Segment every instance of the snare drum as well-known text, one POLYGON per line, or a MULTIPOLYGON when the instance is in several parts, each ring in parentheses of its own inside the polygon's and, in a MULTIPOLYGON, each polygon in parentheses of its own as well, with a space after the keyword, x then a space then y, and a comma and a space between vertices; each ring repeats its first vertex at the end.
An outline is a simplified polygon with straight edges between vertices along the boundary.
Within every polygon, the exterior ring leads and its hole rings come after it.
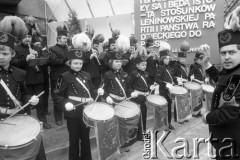
POLYGON ((183 85, 189 90, 190 94, 190 99, 189 99, 191 107, 191 111, 193 115, 195 115, 199 114, 201 109, 203 106, 202 96, 203 92, 202 94, 202 89, 200 85, 200 84, 193 82, 188 82, 183 85))
POLYGON ((83 111, 83 120, 85 124, 93 129, 94 129, 98 151, 98 155, 99 159, 107 159, 116 153, 120 145, 119 141, 118 132, 118 125, 117 120, 114 115, 114 108, 106 103, 100 102, 95 102, 95 103, 85 106, 84 110, 83 111))
POLYGON ((168 113, 168 109, 167 105, 168 105, 167 101, 163 96, 157 95, 150 95, 146 97, 146 106, 151 109, 153 109, 154 129, 155 130, 159 129, 168 125, 167 119, 168 113))
POLYGON ((188 119, 189 119, 190 115, 190 109, 188 96, 188 92, 185 88, 178 86, 173 86, 173 87, 168 90, 170 90, 171 98, 174 98, 174 102, 176 106, 177 117, 177 121, 180 122, 184 121, 188 119))
POLYGON ((207 109, 209 112, 211 109, 211 105, 212 95, 214 91, 214 87, 210 85, 206 84, 202 84, 201 86, 203 90, 206 95, 207 109))
POLYGON ((17 115, 15 116, 5 120, 4 123, 10 123, 8 124, 0 124, 0 159, 9 160, 15 160, 13 159, 22 160, 35 160, 37 155, 38 154, 41 142, 41 131, 42 127, 39 121, 35 118, 31 116, 27 115, 17 115))
POLYGON ((83 120, 86 125, 94 128, 96 125, 95 123, 99 122, 103 122, 108 121, 114 118, 114 111, 112 107, 106 103, 100 102, 96 102, 86 106, 85 107, 83 111, 83 120))
POLYGON ((139 107, 136 103, 128 101, 124 101, 118 104, 114 108, 115 114, 118 120, 119 128, 119 136, 121 147, 126 147, 132 144, 137 141, 137 136, 139 128, 142 125, 139 125, 141 116, 141 112, 139 107))

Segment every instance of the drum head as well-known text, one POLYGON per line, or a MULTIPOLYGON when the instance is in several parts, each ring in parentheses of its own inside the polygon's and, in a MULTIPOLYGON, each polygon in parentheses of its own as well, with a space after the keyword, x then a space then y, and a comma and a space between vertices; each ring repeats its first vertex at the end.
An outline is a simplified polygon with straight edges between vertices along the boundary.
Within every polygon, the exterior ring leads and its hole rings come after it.
POLYGON ((182 95, 187 93, 188 92, 185 88, 178 86, 173 86, 170 90, 171 93, 177 95, 182 95))
POLYGON ((151 103, 154 104, 156 104, 156 106, 160 106, 165 105, 167 104, 167 100, 163 97, 159 95, 149 95, 149 97, 148 95, 146 99, 151 103))
POLYGON ((39 121, 33 117, 28 115, 19 115, 15 116, 5 120, 4 123, 14 124, 12 125, 1 125, 0 123, 0 146, 3 147, 7 145, 10 150, 12 148, 10 147, 15 147, 19 146, 24 145, 32 141, 33 141, 33 139, 37 138, 40 133, 41 129, 41 126, 39 121))
POLYGON ((196 90, 201 89, 201 87, 198 83, 192 82, 186 82, 188 83, 184 83, 184 85, 187 89, 192 90, 196 90))
POLYGON ((108 120, 114 117, 114 111, 112 107, 106 103, 101 102, 97 102, 94 104, 95 103, 86 106, 83 111, 86 116, 94 120, 105 121, 103 120, 108 120))
POLYGON ((210 85, 206 84, 202 84, 201 86, 204 91, 206 92, 213 93, 214 91, 214 87, 210 85))
POLYGON ((120 105, 116 105, 114 108, 115 113, 118 117, 127 118, 131 118, 135 116, 140 114, 140 110, 137 104, 133 102, 127 101, 125 101, 120 103, 118 104, 120 105), (127 107, 124 107, 125 106, 127 107))

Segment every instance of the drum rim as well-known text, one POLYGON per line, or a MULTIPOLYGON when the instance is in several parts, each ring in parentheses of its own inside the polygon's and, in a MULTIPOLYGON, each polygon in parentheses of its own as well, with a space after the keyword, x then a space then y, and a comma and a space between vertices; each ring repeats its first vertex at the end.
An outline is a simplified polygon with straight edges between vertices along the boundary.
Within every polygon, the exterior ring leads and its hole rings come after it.
POLYGON ((201 88, 202 87, 202 88, 205 92, 212 93, 213 93, 215 88, 211 85, 207 84, 201 84, 201 88), (213 88, 213 92, 210 92, 203 88, 205 87, 203 87, 202 86, 208 86, 212 87, 213 88))
POLYGON ((28 116, 33 118, 39 122, 40 128, 40 133, 34 138, 30 141, 26 143, 19 145, 13 145, 15 146, 9 145, 4 145, 6 146, 0 145, 0 149, 6 150, 10 150, 22 148, 28 146, 34 142, 39 140, 41 139, 41 130, 42 130, 40 121, 38 119, 31 115, 19 114, 15 115, 16 116, 28 116), (40 139, 39 138, 40 136, 40 139))
MULTIPOLYGON (((124 120, 134 118, 140 115, 141 115, 141 111, 140 106, 136 103, 132 101, 123 101, 125 102, 129 102, 135 104, 137 107, 139 112, 135 115, 132 117, 127 118, 125 117, 121 117, 116 114, 115 110, 114 109, 114 114, 117 118, 118 117, 122 119, 126 119, 124 120)), ((122 107, 120 105, 117 107, 122 107)), ((115 108, 117 105, 114 106, 114 107, 115 108)), ((120 103, 122 103, 121 101, 120 103)))
POLYGON ((200 90, 202 89, 202 88, 200 84, 193 82, 188 82, 188 83, 184 83, 184 87, 188 90, 195 90, 193 91, 197 90, 195 91, 200 90), (196 84, 198 84, 196 85, 200 87, 197 89, 193 89, 186 87, 186 84, 190 84, 189 83, 196 84))
MULTIPOLYGON (((111 120, 115 117, 115 114, 113 114, 113 117, 109 118, 111 119, 103 120, 99 120, 93 119, 87 116, 84 111, 85 111, 88 105, 86 105, 83 110, 83 116, 92 120, 93 121, 98 121, 99 122, 111 120)), ((112 106, 106 103, 102 102, 95 102, 98 103, 103 104, 107 106, 108 106, 113 109, 113 113, 114 113, 114 110, 112 106)), ((90 105, 89 104, 89 106, 90 106, 90 105)))

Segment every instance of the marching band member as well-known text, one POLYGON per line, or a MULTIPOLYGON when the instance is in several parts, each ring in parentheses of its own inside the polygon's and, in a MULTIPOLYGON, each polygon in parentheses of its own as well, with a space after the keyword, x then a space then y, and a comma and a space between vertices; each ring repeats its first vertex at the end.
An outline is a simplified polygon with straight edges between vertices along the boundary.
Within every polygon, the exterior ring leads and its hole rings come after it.
POLYGON ((193 80, 194 80, 199 83, 201 84, 202 82, 203 84, 205 79, 203 78, 205 77, 204 75, 204 71, 201 65, 201 62, 203 58, 204 55, 205 54, 199 51, 197 51, 195 55, 194 61, 195 63, 190 65, 188 79, 192 81, 193 80))
MULTIPOLYGON (((105 85, 104 88, 105 93, 103 97, 105 98, 107 103, 111 104, 120 102, 126 99, 127 95, 126 91, 127 85, 128 77, 127 73, 122 70, 122 58, 123 58, 122 54, 118 51, 111 51, 109 55, 110 57, 109 66, 110 64, 111 69, 107 72, 104 75, 103 81, 105 85)), ((132 96, 136 96, 136 92, 135 94, 134 92, 132 96)))
MULTIPOLYGON (((171 110, 172 102, 170 95, 169 89, 176 83, 176 79, 173 76, 171 68, 169 66, 170 57, 169 54, 170 49, 166 49, 164 50, 160 50, 159 52, 160 54, 160 60, 159 65, 156 72, 155 81, 158 85, 159 83, 159 94, 164 97, 165 97, 168 103, 168 123, 169 125, 167 129, 166 127, 166 130, 170 129, 172 130, 176 129, 172 126, 171 122, 172 116, 171 110)), ((166 41, 163 45, 166 43, 166 46, 169 46, 170 46, 169 44, 167 45, 167 43, 166 41)), ((169 48, 167 47, 165 47, 161 46, 164 48, 169 48)), ((175 109, 174 107, 174 111, 175 113, 175 109)), ((159 48, 161 49, 161 47, 159 48)))
MULTIPOLYGON (((32 105, 37 105, 40 99, 35 96, 31 97, 28 93, 24 84, 26 73, 25 71, 16 67, 11 65, 10 62, 15 55, 14 46, 15 39, 19 37, 23 37, 27 33, 27 29, 23 21, 19 17, 13 16, 6 16, 0 23, 0 36, 5 37, 5 41, 1 40, 0 45, 1 50, 0 53, 0 73, 1 79, 5 82, 9 89, 16 99, 11 101, 11 98, 0 84, 0 94, 1 92, 0 101, 0 119, 5 118, 15 113, 19 108, 16 106, 24 104, 28 101, 32 105), (19 28, 17 27, 22 26, 19 28)), ((42 141, 40 147, 36 160, 46 160, 46 157, 42 141)), ((24 109, 25 110, 18 113, 29 113, 28 109, 24 109)), ((2 157, 5 158, 10 158, 8 157, 2 157)))
MULTIPOLYGON (((13 65, 22 69, 26 71, 26 77, 25 83, 28 91, 32 94, 38 94, 43 91, 43 86, 44 80, 42 68, 41 64, 37 65, 29 66, 30 61, 36 58, 43 58, 44 56, 41 49, 39 47, 32 45, 32 30, 28 28, 28 32, 26 36, 21 40, 21 44, 20 44, 16 46, 15 47, 16 56, 13 58, 12 63, 13 65)), ((41 121, 43 122, 43 127, 46 129, 50 129, 51 125, 47 123, 46 113, 43 101, 43 96, 39 97, 39 103, 35 106, 37 111, 37 118, 41 121)), ((47 59, 46 61, 45 65, 47 63, 47 59)))
MULTIPOLYGON (((69 150, 69 160, 75 160, 79 159, 86 160, 92 160, 91 153, 89 135, 90 129, 85 124, 82 118, 83 114, 83 105, 75 107, 76 104, 81 103, 89 103, 93 102, 92 94, 94 91, 94 87, 91 81, 91 77, 89 73, 82 71, 82 67, 86 56, 83 52, 77 49, 73 49, 68 52, 67 57, 68 60, 67 63, 70 67, 69 70, 61 74, 58 78, 57 84, 54 90, 53 95, 53 99, 56 104, 60 108, 64 111, 64 116, 67 121, 67 127, 69 134, 69 139, 70 143, 69 150), (81 152, 79 157, 79 140, 81 140, 81 152)), ((98 92, 99 95, 103 95, 103 89, 99 89, 98 92)))
POLYGON ((156 57, 155 50, 154 52, 152 48, 153 46, 153 39, 152 37, 148 37, 145 41, 145 45, 147 52, 148 59, 147 60, 147 66, 146 70, 149 74, 150 84, 152 85, 154 82, 154 78, 156 70, 156 66, 158 62, 158 57, 156 57))
POLYGON ((239 159, 240 151, 240 113, 240 84, 240 43, 239 20, 239 13, 240 7, 233 11, 235 16, 231 17, 233 19, 237 18, 237 21, 230 21, 230 23, 238 23, 231 26, 234 28, 229 28, 218 33, 219 52, 221 59, 221 63, 223 68, 220 73, 210 62, 210 47, 207 45, 205 45, 204 53, 204 57, 202 61, 206 72, 217 84, 212 96, 211 108, 210 112, 205 109, 203 111, 202 109, 203 121, 209 125, 209 131, 211 134, 211 141, 210 141, 216 150, 216 160, 220 160, 227 159, 235 160, 239 159), (226 143, 226 139, 230 140, 226 143))
POLYGON ((182 85, 183 81, 183 79, 188 80, 188 70, 186 64, 186 59, 187 57, 186 52, 178 52, 178 61, 176 61, 172 68, 173 68, 173 77, 174 75, 177 79, 178 83, 178 85, 182 85))
MULTIPOLYGON (((66 53, 67 55, 68 49, 68 48, 66 44, 67 42, 68 37, 67 36, 68 32, 66 26, 58 26, 56 30, 57 30, 57 44, 49 48, 50 56, 50 68, 51 68, 50 72, 51 90, 53 92, 55 85, 56 87, 57 81, 57 77, 61 74, 68 70, 68 68, 65 64, 65 63, 67 60, 66 53)), ((62 120, 62 112, 54 103, 54 116, 56 125, 60 126, 63 125, 62 120)))
POLYGON ((108 43, 108 50, 104 57, 103 58, 103 62, 105 70, 105 71, 109 71, 111 68, 111 66, 109 66, 110 55, 112 51, 116 51, 118 50, 116 44, 116 39, 112 38, 109 38, 108 43))
POLYGON ((129 81, 129 93, 131 93, 134 91, 138 93, 138 97, 131 99, 136 103, 140 105, 140 106, 142 117, 143 126, 143 130, 146 131, 147 110, 146 103, 145 105, 146 100, 146 96, 149 95, 149 76, 147 72, 144 70, 146 70, 147 62, 147 57, 143 56, 139 56, 135 58, 136 69, 131 73, 129 81))

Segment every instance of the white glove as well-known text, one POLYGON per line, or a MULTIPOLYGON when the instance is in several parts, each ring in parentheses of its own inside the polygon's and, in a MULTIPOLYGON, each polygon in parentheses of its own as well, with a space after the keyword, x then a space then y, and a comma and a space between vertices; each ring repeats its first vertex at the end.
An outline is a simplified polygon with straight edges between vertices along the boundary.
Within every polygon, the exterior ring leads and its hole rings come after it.
POLYGON ((155 85, 151 85, 150 88, 151 92, 153 90, 155 90, 155 85))
POLYGON ((106 99, 106 102, 109 104, 113 104, 113 100, 109 95, 106 99))
POLYGON ((170 89, 174 86, 172 84, 168 83, 167 82, 166 86, 169 90, 170 89))
POLYGON ((205 78, 205 82, 208 83, 209 83, 209 78, 205 78))
POLYGON ((190 76, 191 82, 194 78, 195 80, 195 76, 193 75, 190 76))
POLYGON ((183 79, 179 78, 177 78, 178 85, 183 85, 183 79))
POLYGON ((26 58, 26 61, 29 61, 31 59, 35 59, 35 55, 33 54, 28 54, 26 58))
POLYGON ((131 95, 131 97, 135 98, 138 97, 138 93, 136 92, 132 92, 131 95))
POLYGON ((71 111, 75 109, 74 105, 71 103, 69 102, 65 104, 65 108, 67 111, 71 111))
POLYGON ((101 88, 99 88, 98 91, 98 95, 103 95, 104 94, 104 90, 101 88))
POLYGON ((39 102, 39 98, 38 97, 34 95, 34 97, 33 95, 29 101, 30 104, 33 105, 37 105, 39 102))

